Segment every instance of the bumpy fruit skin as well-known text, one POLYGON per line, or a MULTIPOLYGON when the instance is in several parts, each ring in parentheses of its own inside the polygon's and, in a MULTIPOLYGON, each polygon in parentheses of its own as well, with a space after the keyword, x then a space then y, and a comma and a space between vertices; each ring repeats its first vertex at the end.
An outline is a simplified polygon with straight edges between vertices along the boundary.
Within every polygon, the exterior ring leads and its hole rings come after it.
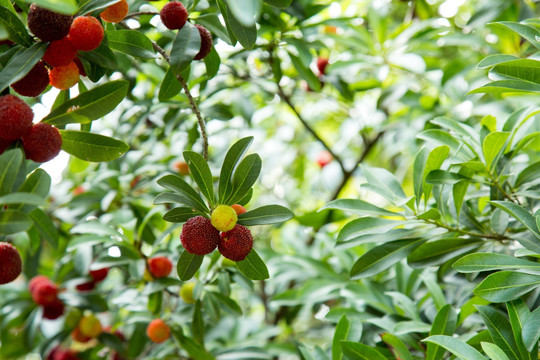
POLYGON ((70 40, 66 37, 56 41, 51 42, 48 47, 42 59, 48 64, 53 67, 65 66, 71 63, 75 58, 77 54, 77 50, 72 44, 70 40))
POLYGON ((155 257, 148 259, 148 266, 149 270, 153 277, 157 278, 161 278, 166 277, 171 273, 173 266, 172 262, 168 258, 164 256, 158 256, 160 257, 155 257))
POLYGON ((187 220, 183 226, 181 236, 180 234, 180 239, 186 251, 192 254, 199 255, 205 255, 211 253, 217 246, 219 242, 219 232, 212 224, 210 220, 202 216, 197 216, 187 220))
POLYGON ((20 255, 18 251, 12 244, 5 242, 0 242, 0 285, 5 284, 11 282, 17 278, 21 274, 22 270, 22 261, 20 255))
POLYGON ((165 341, 169 338, 170 334, 170 329, 168 325, 164 321, 160 319, 155 319, 151 321, 147 327, 146 332, 147 336, 155 343, 161 343, 165 341))
POLYGON ((55 67, 49 71, 49 79, 50 85, 61 90, 66 90, 72 87, 78 83, 80 70, 73 60, 72 62, 65 66, 55 67))
POLYGON ((123 20, 129 11, 129 6, 127 0, 122 0, 106 8, 100 15, 103 20, 110 23, 117 23, 123 20))
POLYGON ((189 303, 187 304, 192 304, 196 302, 193 295, 193 291, 195 287, 195 283, 193 282, 189 282, 183 284, 180 290, 180 295, 184 302, 189 303))
POLYGON ((251 232, 245 227, 241 225, 236 225, 232 230, 221 234, 218 249, 219 251, 224 257, 233 261, 239 261, 244 260, 251 250, 253 246, 253 238, 251 232))
POLYGON ((57 299, 51 303, 43 306, 43 317, 47 319, 53 320, 58 318, 63 315, 64 311, 64 304, 61 300, 57 299))
POLYGON ((4 140, 9 140, 14 141, 29 133, 32 127, 33 113, 32 109, 21 99, 13 95, 7 95, 0 97, 0 138, 4 140))
POLYGON ((33 34, 45 42, 49 42, 61 39, 68 35, 74 17, 70 15, 59 14, 49 10, 40 7, 33 3, 30 7, 27 18, 28 27, 33 34))
POLYGON ((10 140, 6 140, 0 139, 0 155, 14 142, 10 140))
POLYGON ((48 70, 46 68, 44 62, 38 61, 34 67, 21 79, 15 83, 11 84, 12 89, 22 96, 35 97, 39 95, 46 89, 49 84, 48 70))
POLYGON ((50 160, 57 156, 61 149, 62 139, 58 130, 50 125, 45 123, 38 123, 31 128, 30 133, 22 138, 23 146, 27 159, 30 159, 36 162, 45 162, 50 160))
POLYGON ((104 30, 99 20, 91 16, 78 16, 72 23, 69 33, 68 38, 77 50, 90 51, 99 47, 104 36, 104 30))
POLYGON ((171 30, 180 29, 184 26, 187 20, 188 16, 188 12, 182 3, 177 1, 173 1, 168 3, 164 6, 160 12, 160 17, 163 23, 167 28, 171 30))
POLYGON ((89 274, 95 282, 99 282, 104 280, 107 276, 108 274, 109 268, 101 268, 103 269, 93 270, 89 271, 89 274))
POLYGON ((318 165, 322 168, 329 164, 333 159, 332 155, 327 151, 321 151, 318 155, 316 161, 318 165))
POLYGON ((325 74, 326 68, 328 66, 329 62, 330 61, 326 58, 319 57, 316 64, 317 68, 318 69, 320 74, 323 75, 325 74))
POLYGON ((231 206, 235 211, 237 214, 238 215, 242 214, 246 212, 246 210, 244 206, 237 204, 233 204, 235 205, 231 205, 231 206))
POLYGON ((198 30, 201 37, 201 46, 199 51, 195 57, 193 58, 196 60, 201 60, 203 59, 211 52, 213 43, 212 36, 210 32, 204 27, 202 25, 196 24, 195 26, 198 30))
POLYGON ((211 217, 211 222, 214 227, 218 230, 224 232, 228 231, 234 228, 238 219, 236 211, 230 206, 224 205, 218 205, 213 211, 211 217))
POLYGON ((40 281, 35 284, 32 289, 31 294, 34 301, 38 304, 43 306, 55 303, 58 299, 58 286, 47 279, 47 281, 40 281))
POLYGON ((98 337, 102 333, 103 329, 100 320, 94 315, 88 315, 81 318, 78 326, 82 335, 94 338, 98 337))

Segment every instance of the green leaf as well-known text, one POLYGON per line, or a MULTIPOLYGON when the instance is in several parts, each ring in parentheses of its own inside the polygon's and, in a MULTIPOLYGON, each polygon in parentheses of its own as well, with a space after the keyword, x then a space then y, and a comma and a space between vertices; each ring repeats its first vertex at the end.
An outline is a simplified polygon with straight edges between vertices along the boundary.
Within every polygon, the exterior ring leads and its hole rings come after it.
POLYGON ((406 344, 398 337, 390 333, 384 333, 380 338, 391 348, 392 352, 397 359, 404 360, 413 360, 412 356, 406 344))
POLYGON ((244 26, 249 27, 254 26, 259 17, 261 13, 262 7, 262 0, 228 0, 227 3, 230 10, 233 15, 238 22, 244 26))
POLYGON ((336 326, 332 343, 332 360, 341 360, 343 357, 341 343, 342 340, 347 340, 351 326, 351 322, 347 318, 345 314, 343 314, 336 326))
POLYGON ((71 123, 89 123, 104 116, 114 110, 118 104, 124 100, 128 92, 129 82, 124 80, 111 81, 80 94, 76 97, 64 103, 56 108, 46 117, 41 121, 43 122, 58 126, 65 125, 71 123))
POLYGON ((264 0, 264 2, 274 7, 284 9, 288 7, 292 2, 292 0, 264 0))
POLYGON ((534 181, 540 177, 540 161, 538 161, 528 166, 517 175, 516 181, 514 186, 517 188, 524 184, 528 182, 534 181))
POLYGON ((456 356, 461 360, 486 360, 486 358, 479 352, 471 346, 464 342, 456 338, 450 336, 444 335, 433 335, 421 341, 436 344, 446 349, 452 353, 456 356))
POLYGON ((33 222, 34 227, 38 230, 39 234, 54 248, 58 248, 58 241, 59 235, 57 230, 51 219, 43 210, 37 208, 28 214, 28 215, 33 222))
POLYGON ((245 157, 238 165, 234 172, 232 182, 232 191, 229 197, 226 199, 225 204, 230 205, 234 204, 244 198, 256 181, 261 171, 262 166, 262 162, 258 154, 250 154, 245 157))
POLYGON ((493 93, 495 94, 507 92, 514 92, 518 93, 525 92, 529 92, 540 93, 540 84, 533 83, 528 81, 520 80, 498 80, 489 83, 479 88, 469 91, 468 95, 469 94, 480 93, 493 93))
POLYGON ((305 65, 300 58, 296 56, 291 53, 289 53, 292 63, 295 68, 302 79, 306 81, 310 89, 316 92, 320 91, 321 87, 321 83, 319 78, 313 73, 309 67, 305 65))
POLYGON ((280 223, 287 221, 293 218, 294 214, 288 209, 282 206, 278 205, 266 205, 253 210, 248 211, 238 216, 238 224, 246 226, 261 225, 273 224, 280 223))
POLYGON ((363 200, 355 199, 338 199, 332 201, 328 203, 318 210, 319 212, 328 209, 333 209, 347 211, 351 212, 358 215, 364 215, 397 216, 401 217, 404 215, 394 212, 375 206, 370 203, 363 200))
POLYGON ((527 210, 520 206, 512 202, 504 201, 490 201, 489 203, 497 207, 506 212, 524 225, 540 240, 540 234, 534 218, 527 210))
MULTIPOLYGON (((209 30, 213 34, 217 36, 228 44, 234 46, 236 42, 236 39, 234 39, 234 44, 226 27, 223 26, 217 13, 207 13, 200 15, 197 19, 197 23, 203 26, 209 30)), ((218 4, 221 10, 221 3, 218 2, 218 4)), ((222 13, 225 19, 226 15, 222 13)), ((216 50, 213 48, 212 53, 216 50)))
POLYGON ((540 34, 534 27, 526 25, 521 23, 506 21, 495 22, 489 25, 497 26, 501 27, 502 26, 510 29, 526 39, 534 45, 538 49, 540 49, 540 44, 537 39, 540 35, 540 34))
POLYGON ((346 242, 367 234, 381 234, 386 232, 391 229, 406 223, 406 221, 400 221, 383 218, 367 217, 362 217, 349 222, 342 228, 337 237, 337 242, 346 242))
POLYGON ((45 206, 46 204, 45 200, 40 196, 31 193, 19 192, 15 192, 17 193, 8 194, 0 197, 0 205, 23 204, 33 205, 38 206, 45 206))
POLYGON ((159 90, 158 97, 159 101, 165 101, 178 95, 182 91, 182 87, 171 67, 169 67, 164 77, 159 90))
POLYGON ((491 169, 495 167, 497 162, 496 160, 499 156, 501 151, 502 151, 507 139, 510 134, 509 132, 492 132, 486 136, 483 142, 483 151, 484 157, 486 161, 486 166, 491 169))
MULTIPOLYGON (((15 54, 0 72, 0 92, 4 91, 9 85, 19 80, 25 76, 43 56, 46 50, 46 43, 40 42, 34 44, 28 48, 18 52, 15 54)), ((1 6, 0 9, 4 9, 1 6)), ((1 12, 0 16, 2 16, 1 12)))
POLYGON ((28 2, 34 3, 41 7, 45 8, 57 13, 71 15, 75 14, 77 10, 77 5, 76 1, 72 0, 32 0, 28 2))
POLYGON ((463 144, 453 136, 446 131, 441 130, 437 129, 431 129, 420 132, 417 136, 417 138, 424 140, 430 143, 433 143, 441 145, 447 145, 451 151, 451 155, 456 157, 461 161, 467 161, 474 157, 473 152, 468 148, 461 145, 463 144))
POLYGON ((178 32, 174 40, 170 56, 170 67, 176 74, 180 74, 188 68, 194 58, 200 50, 201 44, 201 38, 199 32, 196 27, 189 22, 186 23, 178 32))
POLYGON ((12 210, 5 210, 0 212, 0 234, 5 235, 9 235, 28 230, 32 225, 32 220, 25 214, 21 212, 12 210))
POLYGON ((226 14, 228 14, 224 18, 230 30, 240 43, 245 49, 253 49, 257 38, 257 29, 255 25, 249 26, 244 26, 236 19, 231 11, 230 7, 227 6, 226 14))
POLYGON ((229 198, 233 190, 232 181, 232 175, 238 164, 245 154, 253 141, 253 137, 246 137, 239 140, 234 144, 230 148, 225 156, 223 164, 221 168, 218 191, 220 204, 224 203, 225 199, 229 198))
POLYGON ((502 349, 509 358, 513 360, 519 360, 519 353, 514 339, 509 321, 499 312, 489 306, 479 305, 476 306, 477 310, 482 317, 495 344, 502 349))
POLYGON ((490 55, 485 58, 478 63, 477 68, 478 69, 483 69, 494 66, 495 65, 517 59, 519 59, 519 58, 513 55, 499 54, 493 54, 495 55, 490 55))
MULTIPOLYGON (((457 315, 455 311, 451 305, 447 304, 442 307, 438 312, 433 322, 431 330, 429 336, 438 335, 445 335, 452 336, 456 328, 457 322, 457 315)), ((446 350, 435 343, 430 342, 427 346, 426 351, 426 360, 435 360, 442 359, 445 351, 446 350)))
POLYGON ((12 192, 15 182, 18 173, 20 168, 23 163, 23 154, 21 149, 14 149, 7 151, 0 155, 0 195, 8 194, 12 192))
POLYGON ((218 53, 213 46, 209 54, 204 58, 204 62, 206 67, 207 74, 207 78, 210 79, 214 78, 217 74, 219 70, 221 62, 221 61, 220 57, 218 53))
POLYGON ((82 160, 95 162, 108 161, 116 159, 125 153, 129 149, 128 145, 121 141, 101 135, 85 132, 66 130, 59 130, 62 137, 62 149, 68 153, 82 160))
POLYGON ((427 175, 425 179, 426 183, 436 185, 444 185, 451 184, 449 185, 455 184, 461 181, 472 181, 472 179, 463 175, 445 170, 441 170, 437 169, 437 170, 430 171, 427 175))
MULTIPOLYGON (((0 26, 3 25, 9 34, 8 38, 14 42, 27 47, 31 46, 33 42, 32 38, 28 32, 24 24, 18 16, 10 2, 9 3, 9 8, 5 5, 0 6, 0 26)), ((30 69, 28 67, 28 72, 30 69)), ((15 82, 16 80, 12 81, 15 82)))
POLYGON ((374 348, 368 346, 363 344, 349 341, 342 341, 341 344, 343 352, 346 358, 352 360, 387 360, 387 358, 374 348))
POLYGON ((200 213, 194 212, 196 211, 192 208, 188 207, 178 207, 169 211, 162 216, 165 221, 177 223, 182 223, 195 216, 200 215, 200 213))
POLYGON ((151 59, 155 57, 155 52, 151 40, 142 33, 136 30, 107 30, 106 34, 109 46, 111 49, 116 50, 135 57, 142 58, 151 59))
POLYGON ((473 250, 479 247, 483 244, 483 241, 476 239, 446 238, 425 243, 416 248, 407 258, 409 264, 413 267, 423 267, 439 265, 453 258, 473 250))
POLYGON ((369 167, 365 165, 362 165, 362 171, 367 180, 368 184, 363 184, 362 186, 382 196, 397 206, 400 206, 406 203, 408 199, 403 190, 400 184, 393 174, 386 169, 369 167))
POLYGON ((113 4, 118 2, 118 0, 84 0, 80 2, 79 7, 76 13, 80 15, 85 15, 95 11, 104 9, 113 4))
POLYGON ((186 251, 184 251, 180 256, 177 265, 177 272, 179 277, 182 281, 186 281, 192 278, 201 266, 204 256, 192 254, 186 251))
POLYGON ((409 240, 400 240, 387 243, 378 246, 370 250, 361 256, 354 264, 350 272, 350 276, 354 279, 363 278, 375 275, 385 270, 410 254, 411 252, 425 241, 424 239, 411 239, 409 240))
POLYGON ((483 349, 486 354, 487 355, 493 360, 509 360, 508 356, 507 356, 501 348, 494 344, 486 342, 481 342, 482 349, 483 349))
POLYGON ((526 348, 529 352, 532 351, 535 346, 540 338, 540 308, 536 308, 530 315, 524 323, 521 334, 522 336, 523 342, 526 348))
POLYGON ((492 302, 496 302, 496 303, 514 300, 540 286, 540 275, 528 274, 510 271, 499 271, 488 276, 473 290, 474 294, 492 302))
POLYGON ((525 302, 520 299, 514 301, 506 303, 507 310, 509 318, 514 339, 520 354, 520 359, 528 360, 532 360, 529 352, 524 344, 522 336, 522 332, 523 326, 526 320, 530 317, 530 313, 528 308, 525 302))
POLYGON ((189 356, 195 360, 215 360, 214 356, 206 351, 202 346, 195 341, 189 337, 187 337, 180 333, 174 333, 178 340, 179 344, 180 342, 181 347, 185 349, 189 356))
POLYGON ((425 177, 432 171, 440 168, 443 162, 448 156, 450 151, 449 147, 445 145, 441 145, 433 149, 429 154, 427 158, 425 167, 423 175, 423 191, 426 204, 432 191, 433 186, 425 181, 425 177))
POLYGON ((243 275, 249 279, 254 280, 264 280, 269 278, 269 273, 265 263, 260 257, 254 249, 252 249, 245 259, 241 261, 236 262, 237 267, 243 275))
POLYGON ((540 61, 532 59, 517 59, 498 64, 492 68, 491 72, 496 74, 500 76, 528 81, 534 83, 540 83, 540 61))
POLYGON ((207 292, 216 298, 227 310, 232 313, 232 315, 238 316, 242 316, 243 313, 241 308, 240 307, 237 303, 237 302, 230 298, 217 292, 207 292))
POLYGON ((157 180, 158 184, 165 188, 173 191, 181 197, 180 203, 190 206, 195 209, 202 213, 209 213, 209 209, 199 194, 185 181, 176 175, 166 175, 157 180))
POLYGON ((204 347, 204 333, 205 335, 204 321, 201 309, 201 301, 197 300, 194 305, 192 321, 191 326, 192 333, 194 340, 204 347))
POLYGON ((530 261, 503 254, 491 253, 475 253, 464 256, 451 266, 457 271, 463 273, 469 273, 485 271, 502 270, 509 270, 514 269, 518 270, 533 271, 540 273, 540 263, 530 261))
POLYGON ((184 158, 188 165, 192 176, 199 187, 202 193, 213 207, 215 203, 213 184, 213 179, 211 171, 206 161, 203 156, 195 152, 191 151, 184 151, 183 154, 184 158))

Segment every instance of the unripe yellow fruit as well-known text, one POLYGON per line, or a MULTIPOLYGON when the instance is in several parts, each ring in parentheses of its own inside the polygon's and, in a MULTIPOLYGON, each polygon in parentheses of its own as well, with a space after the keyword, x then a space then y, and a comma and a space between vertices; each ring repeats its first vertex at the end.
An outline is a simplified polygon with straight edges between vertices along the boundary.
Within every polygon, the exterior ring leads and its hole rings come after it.
POLYGON ((191 304, 195 303, 197 301, 194 299, 193 292, 195 287, 195 283, 193 282, 189 282, 183 284, 180 290, 180 295, 181 297, 186 303, 191 304))
POLYGON ((224 205, 219 205, 213 210, 211 217, 211 223, 218 231, 225 232, 233 229, 236 224, 238 219, 236 211, 230 206, 224 205))
POLYGON ((94 315, 87 315, 80 319, 79 326, 80 332, 84 335, 89 337, 94 338, 98 337, 102 332, 102 327, 100 322, 98 318, 94 315))

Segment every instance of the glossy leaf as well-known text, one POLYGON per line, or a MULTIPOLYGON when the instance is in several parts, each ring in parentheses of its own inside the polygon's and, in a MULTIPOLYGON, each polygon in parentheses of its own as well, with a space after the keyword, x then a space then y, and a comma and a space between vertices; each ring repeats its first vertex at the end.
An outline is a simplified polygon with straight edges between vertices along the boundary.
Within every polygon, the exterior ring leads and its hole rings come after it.
POLYGON ((175 192, 180 198, 180 203, 190 206, 195 209, 202 213, 209 213, 209 209, 199 194, 185 181, 179 177, 175 175, 166 175, 157 180, 157 183, 165 188, 175 192))
POLYGON ((182 90, 182 87, 175 74, 172 70, 170 66, 166 72, 160 87, 158 95, 158 99, 161 101, 165 101, 175 96, 179 95, 182 90))
POLYGON ((121 156, 129 149, 128 145, 121 141, 101 135, 85 132, 66 130, 59 130, 62 137, 62 150, 63 150, 72 155, 83 160, 97 162, 114 160, 121 156))
POLYGON ((238 224, 246 226, 261 225, 273 224, 280 223, 287 221, 293 218, 294 214, 288 209, 282 206, 278 205, 266 205, 256 209, 248 211, 238 216, 238 224))
POLYGON ((145 35, 138 31, 130 30, 108 30, 106 34, 109 46, 111 49, 116 50, 135 57, 142 58, 151 59, 155 57, 155 51, 151 41, 145 35))
POLYGON ((245 157, 238 165, 234 172, 232 182, 232 192, 225 202, 226 204, 231 205, 236 203, 242 199, 248 192, 255 183, 259 176, 262 166, 262 162, 258 154, 250 154, 245 157))
POLYGON ((519 205, 512 202, 506 201, 490 201, 490 203, 501 209, 506 212, 524 225, 540 240, 540 234, 534 218, 528 211, 519 205))
POLYGON ((8 194, 12 192, 16 179, 19 169, 23 163, 23 153, 21 149, 13 149, 8 151, 7 151, 0 155, 0 195, 8 194))
POLYGON ((522 335, 523 342, 528 351, 532 351, 535 346, 540 338, 540 308, 538 308, 533 311, 525 322, 524 322, 521 335, 522 335))
POLYGON ((32 220, 25 214, 19 211, 9 210, 0 211, 0 234, 5 235, 9 235, 28 230, 32 225, 32 220))
POLYGON ((15 192, 17 193, 8 194, 0 197, 0 205, 23 204, 39 206, 43 206, 47 204, 42 197, 31 193, 19 192, 15 192))
POLYGON ((180 74, 189 67, 194 58, 200 50, 201 44, 201 38, 199 32, 196 27, 189 22, 185 22, 187 23, 178 31, 173 43, 170 58, 170 67, 176 74, 180 74))
POLYGON ((444 335, 433 335, 423 340, 423 341, 436 344, 444 348, 454 354, 458 359, 463 360, 486 360, 486 358, 479 352, 471 346, 464 342, 456 338, 450 336, 444 335))
MULTIPOLYGON (((26 75, 43 56, 45 53, 46 47, 46 43, 40 42, 34 44, 28 48, 20 51, 15 54, 0 72, 0 92, 5 90, 9 85, 19 80, 26 75)), ((4 9, 1 6, 0 9, 4 9)), ((8 10, 7 13, 11 13, 8 10)), ((1 11, 0 16, 2 16, 1 11)))
POLYGON ((200 215, 196 212, 195 212, 193 208, 185 207, 178 207, 168 211, 168 212, 163 215, 164 220, 169 222, 182 223, 195 216, 200 215))
POLYGON ((513 60, 519 59, 519 58, 513 55, 501 54, 494 54, 486 57, 481 61, 479 62, 477 66, 478 69, 483 69, 494 66, 495 65, 513 60))
POLYGON ((186 281, 192 278, 201 266, 204 256, 197 255, 184 251, 180 256, 177 265, 177 272, 179 277, 182 281, 186 281))
POLYGON ((509 271, 500 271, 487 276, 474 290, 474 294, 492 302, 504 302, 514 300, 534 289, 540 286, 540 275, 535 275, 509 271))
POLYGON ((252 280, 264 280, 269 278, 269 273, 265 263, 260 257, 254 249, 252 249, 245 259, 241 261, 236 262, 237 267, 243 275, 252 280))
POLYGON ((347 211, 351 212, 358 215, 370 215, 393 216, 402 216, 401 214, 394 212, 381 208, 363 200, 357 199, 338 199, 332 201, 328 203, 318 210, 319 212, 326 209, 333 209, 347 211))
POLYGON ((348 338, 349 333, 351 325, 351 321, 347 319, 346 315, 343 315, 340 319, 336 326, 332 343, 332 360, 341 360, 343 357, 342 349, 341 345, 341 341, 349 339, 348 338))
MULTIPOLYGON (((437 335, 445 335, 452 336, 456 328, 457 320, 457 315, 455 311, 451 305, 447 304, 440 309, 437 314, 433 322, 431 330, 429 334, 430 336, 437 335)), ((435 343, 430 342, 427 346, 426 351, 426 360, 435 360, 442 359, 445 352, 445 348, 441 347, 435 343)))
POLYGON ((509 358, 515 360, 519 360, 519 355, 510 324, 506 317, 492 307, 483 305, 475 306, 482 317, 495 344, 502 349, 509 358))
POLYGON ((226 155, 221 169, 218 191, 220 204, 224 202, 226 198, 229 198, 233 190, 232 181, 232 175, 241 159, 242 159, 253 141, 253 137, 246 137, 239 140, 231 146, 226 155))
POLYGON ((211 171, 205 159, 199 154, 195 152, 191 151, 184 151, 183 154, 184 158, 189 166, 190 172, 202 193, 212 206, 215 202, 214 192, 213 185, 213 179, 211 171))
POLYGON ((525 302, 520 299, 514 301, 508 302, 506 304, 507 311, 509 318, 514 339, 520 354, 520 359, 533 360, 530 355, 531 355, 524 344, 522 336, 522 330, 524 324, 530 316, 529 310, 525 302))
POLYGON ((260 15, 262 8, 262 0, 228 0, 227 3, 230 10, 233 15, 238 22, 244 26, 251 27, 249 26, 254 26, 260 15))
POLYGON ((290 53, 288 53, 294 66, 300 77, 306 81, 309 87, 313 91, 318 92, 321 88, 321 84, 319 78, 313 73, 311 69, 302 62, 301 58, 290 53))
POLYGON ((482 349, 483 349, 486 354, 487 355, 493 360, 510 360, 509 358, 501 348, 494 344, 487 342, 481 342, 482 349))
POLYGON ((481 246, 483 242, 479 240, 456 238, 447 238, 425 243, 416 248, 407 258, 409 265, 423 267, 437 265, 439 265, 455 257, 473 250, 481 246))
POLYGON ((512 256, 503 254, 491 253, 473 253, 465 256, 461 258, 452 265, 453 268, 458 271, 464 273, 471 273, 484 271, 503 270, 519 270, 534 271, 540 273, 540 264, 532 261, 522 259, 512 256))
POLYGON ((342 341, 341 343, 342 349, 346 359, 353 360, 386 360, 387 358, 377 350, 364 344, 348 341, 342 341))
POLYGON ((507 139, 510 134, 507 132, 494 132, 487 135, 484 140, 483 145, 483 152, 487 168, 493 168, 496 164, 496 160, 500 152, 502 151, 507 139))
MULTIPOLYGON (((227 6, 225 21, 235 37, 245 49, 253 49, 257 38, 257 29, 255 25, 249 26, 245 26, 240 23, 235 17, 231 11, 230 7, 227 6)), ((254 1, 250 0, 248 1, 254 1)))

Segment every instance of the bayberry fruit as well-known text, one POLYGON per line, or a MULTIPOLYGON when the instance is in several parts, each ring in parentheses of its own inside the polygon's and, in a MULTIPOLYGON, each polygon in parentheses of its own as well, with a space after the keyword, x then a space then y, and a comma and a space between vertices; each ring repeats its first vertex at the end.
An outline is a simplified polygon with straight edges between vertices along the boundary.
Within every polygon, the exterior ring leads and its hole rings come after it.
POLYGON ((73 16, 56 13, 47 9, 40 7, 33 3, 30 7, 27 18, 28 27, 33 34, 45 42, 49 42, 61 39, 68 35, 73 20, 73 16))
POLYGON ((18 251, 12 244, 5 242, 0 242, 0 285, 8 283, 13 281, 21 274, 22 270, 22 261, 20 255, 18 251))
POLYGON ((200 25, 196 24, 195 26, 198 30, 201 38, 201 46, 199 51, 195 57, 193 58, 196 60, 201 60, 203 59, 211 52, 213 43, 212 36, 210 32, 204 27, 200 25))
POLYGON ((39 95, 46 89, 49 84, 49 80, 48 71, 43 61, 38 61, 34 67, 22 78, 16 82, 11 85, 12 89, 22 96, 35 97, 39 95))
POLYGON ((13 95, 6 95, 1 97, 0 98, 0 138, 4 140, 16 140, 29 133, 32 127, 33 113, 32 109, 21 99, 13 95))
POLYGON ((104 30, 99 20, 91 16, 78 16, 73 22, 69 31, 68 38, 77 50, 88 51, 96 49, 102 42, 104 35, 104 30))
POLYGON ((236 225, 233 229, 225 233, 221 233, 220 240, 218 247, 219 252, 226 258, 235 261, 243 261, 252 249, 253 245, 253 238, 251 232, 245 227, 241 225, 236 225))
POLYGON ((168 3, 161 9, 160 13, 160 17, 164 25, 169 29, 173 30, 177 29, 181 29, 185 24, 187 20, 188 16, 188 12, 182 3, 177 1, 173 1, 168 3))
POLYGON ((217 246, 219 242, 219 232, 212 224, 210 220, 202 216, 197 216, 187 220, 183 226, 181 236, 180 234, 180 239, 186 251, 192 254, 203 255, 211 253, 217 246))
POLYGON ((23 146, 27 159, 30 159, 36 162, 45 162, 51 160, 59 154, 62 144, 62 139, 59 130, 46 123, 39 123, 31 127, 30 133, 22 137, 23 146))

